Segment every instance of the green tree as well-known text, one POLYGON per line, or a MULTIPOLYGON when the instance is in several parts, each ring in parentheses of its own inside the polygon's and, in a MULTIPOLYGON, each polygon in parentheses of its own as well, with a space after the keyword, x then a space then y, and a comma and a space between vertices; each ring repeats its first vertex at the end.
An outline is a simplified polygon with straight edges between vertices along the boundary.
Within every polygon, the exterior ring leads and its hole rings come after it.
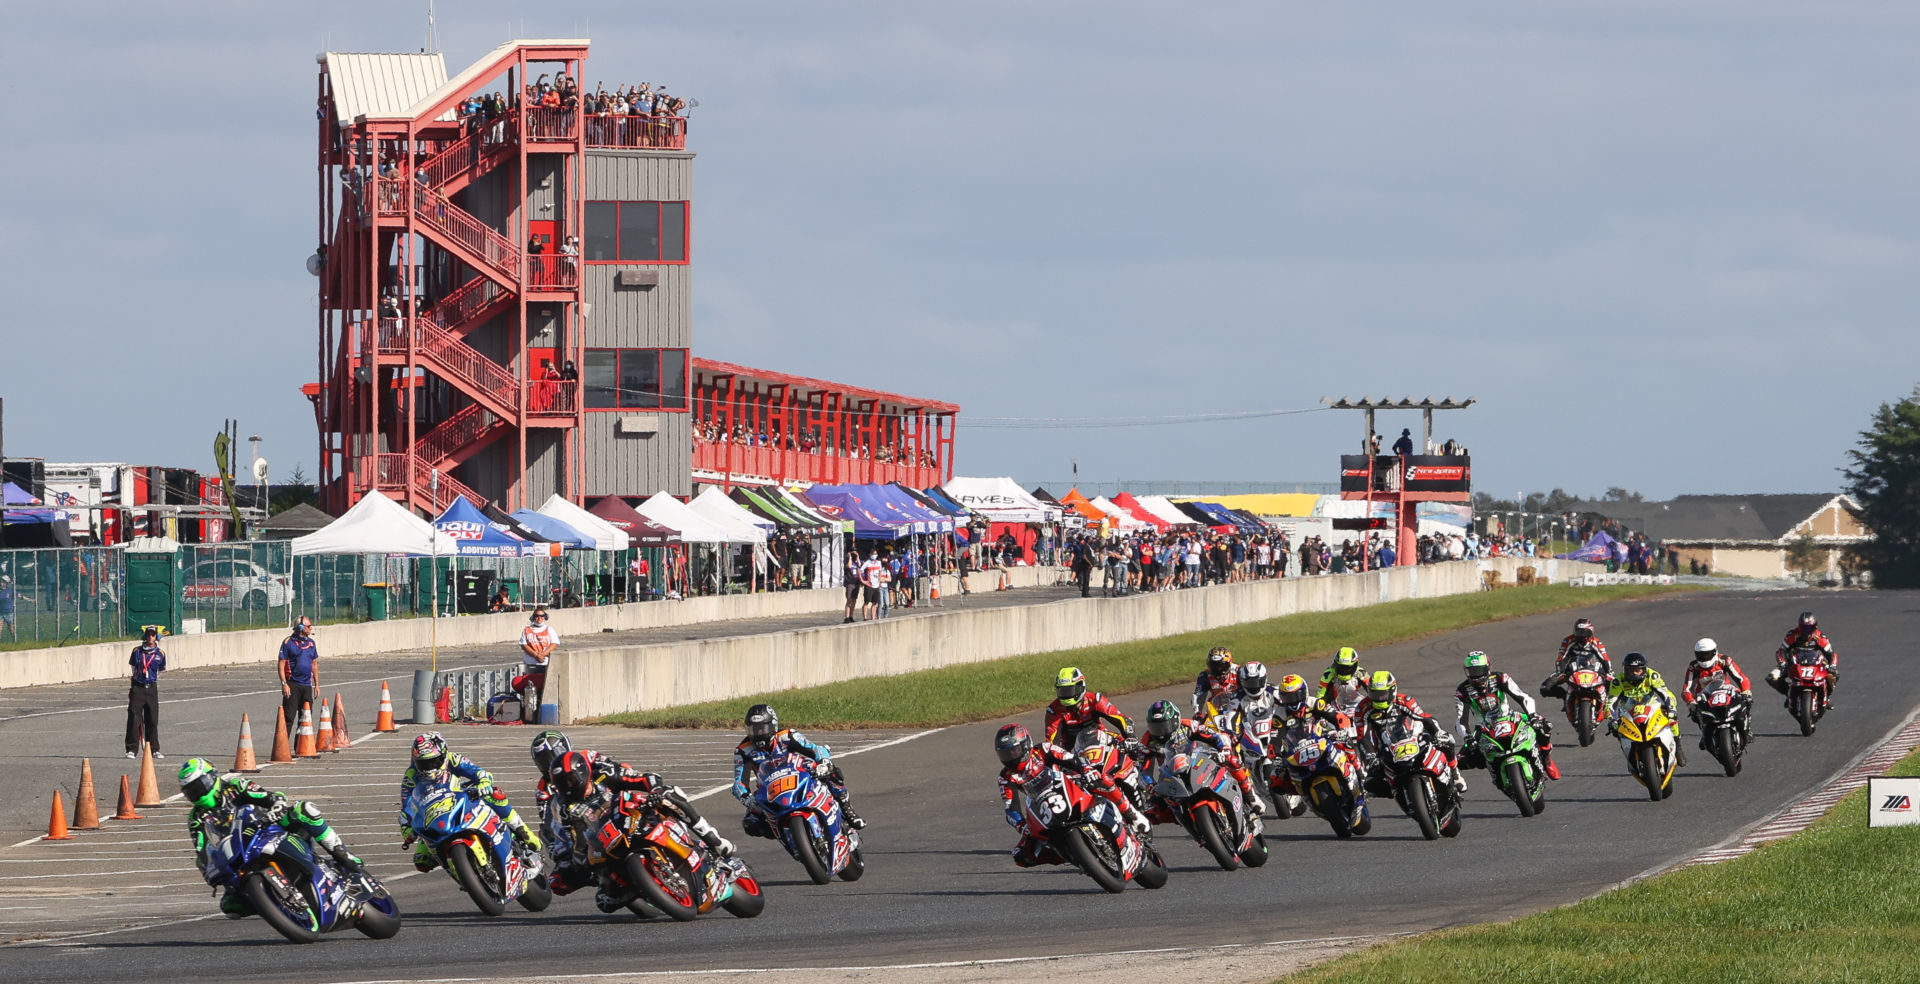
POLYGON ((301 465, 296 462, 287 484, 280 487, 278 491, 270 496, 269 514, 277 514, 298 505, 311 503, 317 501, 317 489, 310 484, 301 465))
POLYGON ((1828 549, 1820 547, 1811 535, 1804 535, 1788 543, 1785 558, 1787 568, 1810 582, 1818 580, 1828 567, 1830 553, 1828 549))
POLYGON ((1894 589, 1920 587, 1920 386, 1910 396, 1895 403, 1882 403, 1873 416, 1871 429, 1861 432, 1859 446, 1847 452, 1852 465, 1844 470, 1848 492, 1860 505, 1859 518, 1876 539, 1859 547, 1860 558, 1873 577, 1875 587, 1894 589))

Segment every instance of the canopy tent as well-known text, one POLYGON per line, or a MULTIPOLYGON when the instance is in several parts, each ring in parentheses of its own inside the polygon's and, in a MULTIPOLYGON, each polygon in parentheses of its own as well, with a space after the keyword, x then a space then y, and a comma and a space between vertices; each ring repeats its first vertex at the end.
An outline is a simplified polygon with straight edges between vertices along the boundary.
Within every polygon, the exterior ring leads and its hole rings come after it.
POLYGON ((1258 524, 1253 523, 1210 501, 1195 501, 1179 505, 1193 507, 1212 519, 1215 525, 1226 526, 1238 531, 1248 531, 1250 527, 1258 529, 1258 524))
POLYGON ((1259 517, 1244 509, 1237 509, 1229 507, 1222 507, 1229 514, 1235 517, 1240 521, 1243 528, 1249 532, 1256 533, 1265 532, 1269 525, 1259 517))
POLYGON ((1058 500, 1061 506, 1072 511, 1082 517, 1085 521, 1097 523, 1108 516, 1074 488, 1058 500))
POLYGON ((467 557, 517 557, 556 556, 561 549, 549 543, 533 543, 513 535, 498 527, 463 496, 455 496, 454 500, 433 523, 434 528, 456 541, 455 555, 467 557))
POLYGON ((1173 524, 1143 507, 1129 492, 1121 491, 1110 501, 1137 520, 1151 526, 1157 531, 1164 532, 1173 524))
POLYGON ((1193 525, 1196 521, 1174 505, 1167 497, 1156 495, 1139 496, 1135 501, 1141 508, 1172 526, 1193 525))
POLYGON ((770 501, 782 504, 796 516, 819 523, 835 534, 851 532, 851 525, 849 521, 827 516, 815 509, 798 494, 790 490, 777 487, 771 487, 760 490, 770 501))
POLYGON ((1089 501, 1091 505, 1099 509, 1109 517, 1117 529, 1129 532, 1146 528, 1149 524, 1135 517, 1128 511, 1103 496, 1097 496, 1089 501))
POLYGON ((582 534, 592 542, 589 548, 600 550, 619 550, 628 548, 629 538, 625 532, 554 493, 538 508, 538 513, 558 520, 582 534))
POLYGON ((480 510, 487 519, 507 532, 530 542, 539 543, 555 542, 552 538, 542 535, 490 502, 481 504, 480 510))
POLYGON ((1030 494, 1035 500, 1045 503, 1059 503, 1058 497, 1054 496, 1043 487, 1037 486, 1030 494))
POLYGON ((10 525, 23 524, 46 524, 69 521, 71 517, 68 511, 61 509, 43 508, 43 502, 12 482, 6 482, 1 493, 8 508, 5 513, 5 522, 10 525))
POLYGON ((322 529, 333 521, 333 517, 311 504, 301 503, 267 518, 260 528, 260 534, 263 539, 278 540, 287 540, 322 529))
POLYGON ((322 529, 290 541, 292 553, 296 556, 326 554, 397 554, 413 556, 443 555, 451 557, 457 554, 456 541, 375 489, 367 493, 343 515, 322 529))
POLYGON ((627 534, 631 545, 639 547, 664 547, 679 541, 674 531, 641 515, 617 495, 601 498, 588 512, 627 534))
POLYGON ((1034 495, 1026 492, 1009 477, 955 477, 939 489, 958 504, 983 516, 992 522, 1037 523, 1056 522, 1060 514, 1059 507, 1046 505, 1034 495))
POLYGON ((777 528, 795 531, 820 531, 816 525, 802 520, 786 508, 746 487, 734 487, 729 497, 737 504, 759 518, 774 523, 777 528))
POLYGON ((839 586, 845 558, 846 540, 842 533, 850 529, 851 523, 823 516, 801 501, 799 497, 778 486, 751 490, 770 505, 778 507, 801 522, 804 528, 813 529, 813 567, 811 583, 817 588, 839 586))
POLYGON ((960 503, 938 486, 934 486, 920 491, 924 496, 940 507, 957 517, 970 517, 977 512, 960 503))
POLYGON ((937 498, 925 492, 900 483, 890 483, 897 490, 914 501, 929 513, 942 518, 956 526, 965 526, 971 517, 967 509, 952 503, 943 496, 937 498))
POLYGON ((676 532, 681 541, 688 543, 719 544, 741 542, 752 542, 714 523, 664 491, 655 494, 636 508, 636 513, 676 532))
POLYGON ((733 501, 716 487, 710 486, 687 504, 691 511, 729 532, 731 542, 743 542, 764 545, 768 534, 776 525, 771 521, 757 517, 733 501))
POLYGON ((906 519, 912 523, 911 531, 916 534, 939 533, 951 533, 954 528, 954 518, 927 505, 897 484, 877 484, 870 486, 875 500, 893 516, 906 519))
POLYGON ((568 549, 596 549, 596 543, 594 539, 561 520, 532 510, 522 509, 509 514, 512 519, 546 539, 559 544, 568 549))
POLYGON ((832 486, 816 485, 803 492, 804 499, 818 512, 830 518, 852 521, 855 538, 890 540, 912 535, 911 521, 888 512, 875 499, 870 486, 832 486))
POLYGON ((1595 531, 1582 547, 1573 551, 1556 555, 1557 559, 1597 562, 1605 562, 1614 558, 1615 539, 1603 531, 1595 531))

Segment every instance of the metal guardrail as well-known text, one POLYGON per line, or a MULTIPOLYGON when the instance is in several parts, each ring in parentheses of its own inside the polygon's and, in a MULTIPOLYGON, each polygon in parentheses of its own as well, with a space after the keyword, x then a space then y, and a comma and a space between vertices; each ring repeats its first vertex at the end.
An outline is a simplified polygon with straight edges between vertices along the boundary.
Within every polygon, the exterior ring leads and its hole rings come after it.
POLYGON ((466 718, 484 720, 487 715, 487 705, 494 696, 513 692, 511 687, 512 679, 520 673, 520 664, 515 664, 504 669, 453 671, 440 672, 435 679, 434 693, 438 694, 445 688, 451 688, 450 715, 457 721, 466 718))

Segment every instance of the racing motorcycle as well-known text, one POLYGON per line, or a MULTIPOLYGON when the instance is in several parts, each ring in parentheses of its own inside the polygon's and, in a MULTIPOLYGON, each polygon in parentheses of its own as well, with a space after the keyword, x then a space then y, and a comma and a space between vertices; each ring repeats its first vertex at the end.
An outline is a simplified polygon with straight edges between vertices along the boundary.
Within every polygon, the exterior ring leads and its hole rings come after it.
POLYGON ((1673 724, 1661 701, 1633 704, 1630 712, 1620 713, 1626 708, 1617 708, 1614 730, 1619 739, 1631 773, 1647 790, 1650 800, 1659 801, 1671 796, 1676 761, 1675 754, 1676 736, 1673 724))
POLYGON ((1361 777, 1363 772, 1357 752, 1343 735, 1338 741, 1331 735, 1316 733, 1297 742, 1286 759, 1288 776, 1294 788, 1301 790, 1307 803, 1316 814, 1328 822, 1338 838, 1345 839, 1370 832, 1371 824, 1361 777))
POLYGON ((1019 787, 1017 797, 1024 833, 1048 844, 1069 863, 1073 864, 1109 893, 1123 892, 1128 881, 1136 881, 1145 889, 1164 887, 1169 873, 1149 838, 1137 837, 1112 802, 1089 791, 1078 778, 1070 779, 1057 767, 1049 767, 1019 787))
POLYGON ((1130 749, 1113 734, 1100 728, 1085 728, 1076 736, 1073 750, 1081 759, 1120 789, 1136 809, 1144 811, 1148 808, 1147 782, 1138 762, 1145 754, 1137 745, 1130 749))
POLYGON ((1461 824, 1459 795, 1450 779, 1447 755, 1427 734, 1424 728, 1403 718, 1385 736, 1383 780, 1389 792, 1407 815, 1414 819, 1425 840, 1458 836, 1461 824))
POLYGON ((1750 712, 1750 702, 1743 700, 1739 689, 1724 679, 1713 678, 1707 681, 1696 695, 1693 707, 1695 720, 1701 730, 1707 748, 1722 765, 1728 778, 1740 773, 1745 747, 1746 719, 1750 712))
POLYGON ((1799 725, 1802 736, 1811 736, 1826 711, 1826 696, 1829 686, 1829 671, 1824 653, 1816 647, 1798 647, 1789 652, 1783 673, 1786 695, 1786 706, 1799 725))
POLYGON ((1263 867, 1269 856, 1259 815, 1248 817, 1247 809, 1260 810, 1259 803, 1247 804, 1239 785, 1215 749, 1190 738, 1159 751, 1153 777, 1153 791, 1176 823, 1189 832, 1225 871, 1244 864, 1248 867, 1263 867))
POLYGON ((385 888, 370 873, 346 874, 325 852, 317 852, 305 837, 294 836, 282 825, 278 813, 251 806, 237 806, 209 815, 206 821, 206 862, 202 872, 209 885, 231 888, 247 907, 292 943, 314 943, 322 934, 350 927, 373 939, 390 939, 400 930, 400 909, 385 888))
POLYGON ((414 835, 429 844, 442 866, 486 916, 501 916, 509 902, 517 901, 526 911, 541 912, 553 901, 539 852, 518 846, 500 815, 445 771, 419 780, 401 811, 414 835))
MULTIPOLYGON (((1237 753, 1252 775, 1255 790, 1267 789, 1282 819, 1290 817, 1293 811, 1272 792, 1277 765, 1274 744, 1276 736, 1277 708, 1263 705, 1250 711, 1246 707, 1237 708, 1231 715, 1233 728, 1221 731, 1235 737, 1237 753)), ((1211 714, 1212 704, 1207 706, 1211 714)))
POLYGON ((1495 786, 1514 801, 1522 817, 1532 817, 1544 811, 1546 774, 1537 744, 1537 734, 1525 715, 1514 710, 1500 694, 1488 693, 1477 698, 1482 717, 1474 735, 1478 756, 1483 759, 1495 786))
POLYGON ((845 823, 842 810, 826 783, 815 775, 813 761, 799 754, 790 753, 763 761, 758 770, 758 780, 750 804, 749 832, 777 839, 802 866, 815 884, 828 884, 836 874, 847 882, 857 881, 865 872, 858 833, 845 823))
POLYGON ((580 844, 587 845, 587 857, 611 895, 639 896, 650 906, 677 921, 688 921, 719 907, 742 919, 760 915, 766 902, 760 884, 742 859, 717 856, 680 820, 661 808, 663 793, 632 790, 615 793, 602 787, 594 790, 585 801, 570 807, 580 844))
POLYGON ((1598 727, 1608 720, 1608 704, 1605 696, 1606 678, 1600 670, 1598 658, 1582 658, 1577 660, 1568 675, 1564 687, 1567 693, 1565 708, 1569 721, 1573 725, 1581 747, 1590 746, 1594 741, 1598 727))

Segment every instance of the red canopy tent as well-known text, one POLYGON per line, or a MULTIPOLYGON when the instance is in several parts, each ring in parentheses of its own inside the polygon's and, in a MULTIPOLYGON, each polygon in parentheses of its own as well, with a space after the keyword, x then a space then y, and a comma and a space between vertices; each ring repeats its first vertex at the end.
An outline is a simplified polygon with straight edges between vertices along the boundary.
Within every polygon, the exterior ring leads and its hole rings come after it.
POLYGON ((1140 505, 1130 493, 1122 491, 1109 500, 1135 518, 1152 525, 1157 531, 1164 532, 1171 527, 1171 524, 1150 512, 1140 505))
POLYGON ((676 532, 642 516, 622 499, 616 496, 610 496, 602 499, 586 511, 628 533, 632 546, 643 547, 663 547, 676 544, 679 538, 676 532))

